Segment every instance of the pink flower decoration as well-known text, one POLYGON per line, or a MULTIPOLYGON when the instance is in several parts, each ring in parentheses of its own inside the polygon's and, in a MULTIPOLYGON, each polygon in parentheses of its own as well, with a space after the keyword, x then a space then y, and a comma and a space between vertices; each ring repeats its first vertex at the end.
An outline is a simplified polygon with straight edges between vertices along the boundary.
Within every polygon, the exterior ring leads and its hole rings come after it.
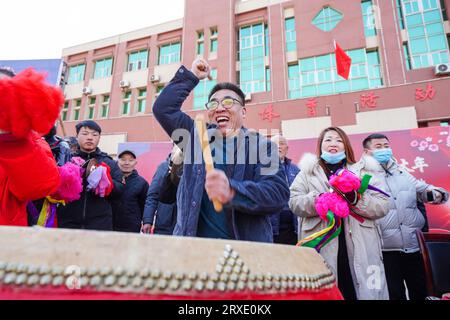
POLYGON ((80 199, 80 195, 83 188, 82 184, 82 180, 80 172, 80 167, 70 162, 59 168, 58 167, 60 175, 60 185, 58 189, 51 197, 56 200, 63 200, 67 202, 72 202, 80 199))
POLYGON ((417 140, 413 140, 410 145, 411 147, 415 148, 419 146, 419 142, 417 140))
POLYGON ((71 162, 80 167, 81 167, 85 164, 85 160, 84 160, 80 157, 73 157, 71 160, 71 162))
POLYGON ((343 170, 340 174, 337 175, 333 175, 330 179, 330 184, 334 187, 345 193, 351 192, 359 189, 361 185, 361 182, 359 178, 348 170, 343 170))
POLYGON ((321 219, 326 221, 327 219, 326 217, 329 211, 333 212, 337 217, 345 218, 349 216, 349 209, 348 205, 338 194, 334 193, 324 193, 316 200, 315 207, 317 212, 321 219))
POLYGON ((420 149, 421 147, 424 151, 424 149, 428 148, 429 144, 427 141, 424 140, 420 142, 420 149))
POLYGON ((439 150, 439 146, 435 144, 429 146, 429 150, 432 152, 438 152, 439 150))

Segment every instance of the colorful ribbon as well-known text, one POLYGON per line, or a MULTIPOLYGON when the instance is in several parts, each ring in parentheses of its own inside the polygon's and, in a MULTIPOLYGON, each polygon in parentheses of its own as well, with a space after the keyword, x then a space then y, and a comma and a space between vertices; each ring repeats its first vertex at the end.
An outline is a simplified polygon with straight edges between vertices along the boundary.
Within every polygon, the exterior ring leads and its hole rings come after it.
POLYGON ((320 253, 321 249, 335 238, 338 237, 341 232, 342 228, 342 221, 340 218, 336 218, 333 212, 329 211, 327 215, 327 219, 329 223, 326 228, 300 241, 296 246, 302 246, 316 249, 316 251, 320 253))
POLYGON ((56 211, 58 203, 59 204, 65 205, 65 201, 61 201, 53 199, 50 197, 46 197, 44 201, 44 203, 38 219, 37 226, 48 228, 56 228, 57 226, 56 211))
MULTIPOLYGON (((334 212, 328 211, 326 218, 328 222, 328 226, 324 229, 300 241, 297 245, 298 246, 308 247, 316 249, 316 251, 320 253, 321 249, 329 243, 334 239, 339 236, 342 230, 342 219, 335 216, 334 212)), ((379 192, 388 197, 390 197, 387 193, 371 185, 370 186, 371 175, 365 174, 362 179, 360 188, 357 191, 358 195, 361 196, 368 190, 379 192)), ((364 218, 355 212, 350 205, 350 215, 361 223, 364 223, 364 218)), ((340 174, 338 171, 338 175, 340 174)))

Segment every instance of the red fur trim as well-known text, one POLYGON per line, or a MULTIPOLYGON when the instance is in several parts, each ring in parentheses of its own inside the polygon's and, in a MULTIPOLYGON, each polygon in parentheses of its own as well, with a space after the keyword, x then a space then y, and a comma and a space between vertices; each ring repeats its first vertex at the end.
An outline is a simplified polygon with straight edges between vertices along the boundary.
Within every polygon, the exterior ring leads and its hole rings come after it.
POLYGON ((64 97, 60 88, 51 86, 45 82, 45 74, 39 73, 32 69, 27 69, 13 78, 5 78, 0 81, 0 129, 11 133, 17 137, 24 137, 32 130, 33 130, 43 135, 49 132, 54 125, 59 115, 60 109, 64 102, 64 97))

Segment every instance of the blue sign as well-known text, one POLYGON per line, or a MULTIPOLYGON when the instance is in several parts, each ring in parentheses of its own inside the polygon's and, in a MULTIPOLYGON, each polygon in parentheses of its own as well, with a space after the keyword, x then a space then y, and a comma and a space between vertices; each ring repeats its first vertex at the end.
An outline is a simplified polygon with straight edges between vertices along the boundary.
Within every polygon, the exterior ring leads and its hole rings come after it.
POLYGON ((50 84, 55 85, 59 85, 60 74, 61 70, 62 63, 62 59, 43 59, 39 60, 0 60, 0 67, 3 66, 11 67, 17 74, 24 70, 31 67, 35 69, 39 72, 43 72, 47 73, 47 80, 50 84))

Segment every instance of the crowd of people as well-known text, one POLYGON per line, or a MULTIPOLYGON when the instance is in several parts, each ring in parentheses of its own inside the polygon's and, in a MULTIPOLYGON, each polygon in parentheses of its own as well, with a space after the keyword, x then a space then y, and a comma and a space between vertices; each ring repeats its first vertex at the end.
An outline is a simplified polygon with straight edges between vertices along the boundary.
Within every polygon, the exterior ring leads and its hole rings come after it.
MULTIPOLYGON (((125 150, 119 154, 116 161, 99 149, 102 129, 95 121, 87 120, 76 124, 76 139, 64 140, 55 135, 56 112, 39 126, 26 96, 20 105, 11 100, 27 94, 23 88, 27 78, 8 69, 0 69, 0 225, 17 226, 48 226, 62 228, 125 232, 264 242, 296 246, 302 239, 312 238, 330 225, 330 212, 339 227, 334 235, 321 241, 319 252, 335 274, 339 288, 345 299, 407 299, 425 300, 426 294, 424 271, 415 230, 425 228, 426 216, 420 208, 425 203, 442 204, 448 201, 448 191, 415 178, 397 164, 388 136, 378 133, 370 135, 362 143, 365 154, 357 160, 347 134, 337 126, 324 129, 318 138, 316 153, 304 154, 298 166, 289 159, 288 141, 280 135, 267 138, 245 127, 246 110, 244 93, 233 83, 219 83, 210 92, 206 106, 208 140, 213 160, 213 168, 208 170, 195 120, 181 110, 184 101, 200 81, 210 76, 211 68, 204 59, 196 59, 190 70, 183 66, 179 68, 172 80, 160 94, 153 107, 154 116, 175 144, 173 150, 157 169, 150 184, 136 172, 137 156, 133 150, 125 150), (359 182, 357 187, 345 189, 336 186, 335 181, 348 173, 359 182), (326 204, 325 216, 318 208, 326 204), (337 195, 339 201, 325 203, 337 195), (14 116, 21 109, 22 117, 14 116), (24 130, 24 121, 29 124, 24 130)), ((46 110, 53 110, 64 101, 59 91, 41 81, 33 86, 40 86, 39 106, 46 110)))

